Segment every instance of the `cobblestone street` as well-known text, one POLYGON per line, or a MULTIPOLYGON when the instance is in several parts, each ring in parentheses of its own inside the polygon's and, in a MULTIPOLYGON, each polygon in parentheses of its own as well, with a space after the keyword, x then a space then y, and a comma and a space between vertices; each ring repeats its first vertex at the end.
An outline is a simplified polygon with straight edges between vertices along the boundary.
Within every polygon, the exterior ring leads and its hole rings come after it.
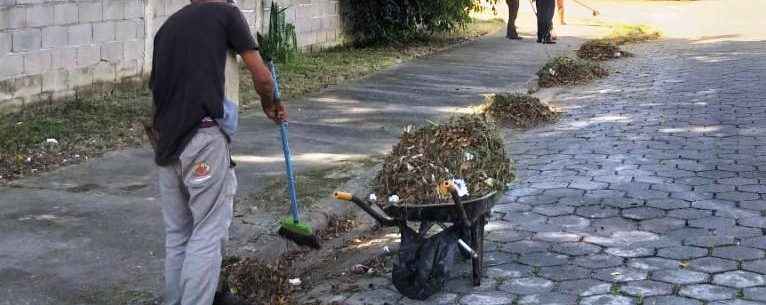
POLYGON ((470 270, 466 263, 460 276, 448 283, 447 291, 422 303, 402 298, 390 285, 390 277, 368 279, 379 288, 346 296, 334 296, 335 300, 351 305, 372 304, 454 304, 475 305, 532 304, 631 305, 689 305, 716 304, 745 305, 766 304, 766 98, 766 45, 761 41, 667 41, 633 47, 637 57, 612 63, 613 76, 588 86, 564 89, 557 96, 558 105, 568 113, 558 124, 525 132, 509 131, 506 136, 520 177, 496 209, 487 229, 487 275, 481 287, 469 287, 470 270))

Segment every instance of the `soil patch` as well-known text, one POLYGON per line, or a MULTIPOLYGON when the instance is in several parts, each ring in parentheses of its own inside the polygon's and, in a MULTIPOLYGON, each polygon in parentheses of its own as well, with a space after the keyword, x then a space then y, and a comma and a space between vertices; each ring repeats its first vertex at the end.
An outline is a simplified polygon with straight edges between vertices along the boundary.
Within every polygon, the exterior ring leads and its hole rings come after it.
POLYGON ((516 128, 529 128, 556 121, 560 118, 561 113, 555 111, 547 105, 542 103, 539 99, 533 96, 525 94, 497 94, 487 99, 487 103, 483 107, 484 113, 495 119, 502 124, 506 124, 516 128))
POLYGON ((540 87, 547 88, 562 85, 573 85, 582 84, 592 80, 608 76, 608 71, 597 63, 592 61, 564 56, 560 56, 552 59, 543 66, 536 74, 539 78, 538 83, 540 87))
POLYGON ((502 191, 513 178, 511 162, 506 155, 503 141, 496 125, 481 115, 464 115, 454 117, 442 124, 431 123, 419 129, 407 127, 400 137, 400 141, 386 158, 382 168, 375 180, 374 191, 378 198, 378 204, 386 204, 393 195, 397 195, 399 204, 429 204, 449 202, 449 194, 440 191, 438 187, 442 182, 453 179, 463 179, 469 193, 468 199, 480 197, 494 191, 502 191))

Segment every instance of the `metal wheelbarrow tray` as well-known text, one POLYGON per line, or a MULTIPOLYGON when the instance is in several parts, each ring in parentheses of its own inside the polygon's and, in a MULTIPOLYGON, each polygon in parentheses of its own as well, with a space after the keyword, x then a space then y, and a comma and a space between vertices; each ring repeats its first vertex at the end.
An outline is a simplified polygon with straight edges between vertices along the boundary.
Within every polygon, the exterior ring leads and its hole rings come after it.
POLYGON ((419 234, 424 234, 436 223, 446 230, 448 222, 452 226, 459 226, 468 242, 460 241, 463 252, 471 257, 472 263, 472 282, 475 287, 480 285, 483 272, 484 242, 484 229, 491 214, 491 210, 498 198, 498 192, 492 192, 479 198, 462 201, 453 186, 448 187, 454 203, 442 204, 429 204, 415 205, 391 204, 381 209, 386 215, 373 208, 374 204, 347 193, 335 193, 335 197, 340 200, 351 201, 366 212, 383 226, 395 226, 399 227, 406 226, 408 222, 420 222, 419 234))

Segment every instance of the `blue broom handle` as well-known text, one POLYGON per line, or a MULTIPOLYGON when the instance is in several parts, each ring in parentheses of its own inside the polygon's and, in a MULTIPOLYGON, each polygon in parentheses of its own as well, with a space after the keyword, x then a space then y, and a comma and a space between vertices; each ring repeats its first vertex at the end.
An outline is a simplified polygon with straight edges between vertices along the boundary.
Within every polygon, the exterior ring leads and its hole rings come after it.
POLYGON ((280 125, 280 130, 282 142, 282 146, 285 160, 286 169, 288 181, 288 189, 291 202, 291 212, 293 219, 294 223, 299 223, 300 215, 299 215, 295 182, 295 178, 293 172, 293 168, 291 160, 291 152, 288 141, 287 133, 288 123, 283 121, 280 125))
MULTIPOLYGON (((297 200, 296 185, 295 187, 296 181, 293 172, 293 168, 291 160, 291 152, 288 140, 288 122, 285 121, 280 123, 280 132, 282 143, 282 147, 284 155, 286 170, 288 181, 288 190, 291 202, 291 208, 290 210, 295 224, 299 223, 300 217, 297 200)), ((279 86, 279 80, 276 67, 273 62, 274 61, 268 60, 268 67, 271 71, 274 82, 274 100, 278 101, 281 96, 279 86)))

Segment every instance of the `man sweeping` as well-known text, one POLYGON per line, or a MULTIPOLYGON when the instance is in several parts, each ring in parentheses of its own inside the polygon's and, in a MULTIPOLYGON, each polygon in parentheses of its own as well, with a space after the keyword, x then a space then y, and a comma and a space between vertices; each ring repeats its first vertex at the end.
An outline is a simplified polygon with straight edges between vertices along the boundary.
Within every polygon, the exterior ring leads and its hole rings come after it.
POLYGON ((163 214, 166 228, 165 301, 167 305, 212 305, 218 284, 222 257, 222 245, 227 235, 233 212, 233 199, 237 184, 230 153, 230 135, 225 134, 219 125, 231 126, 231 122, 223 122, 232 116, 224 116, 224 72, 227 53, 232 50, 241 56, 251 74, 256 90, 260 96, 263 110, 268 118, 278 123, 286 120, 286 111, 274 95, 274 83, 268 69, 259 55, 257 45, 240 10, 225 0, 192 0, 190 4, 180 10, 168 19, 155 36, 154 42, 153 65, 150 83, 154 102, 154 132, 156 138, 155 161, 159 167, 159 184, 163 214))

